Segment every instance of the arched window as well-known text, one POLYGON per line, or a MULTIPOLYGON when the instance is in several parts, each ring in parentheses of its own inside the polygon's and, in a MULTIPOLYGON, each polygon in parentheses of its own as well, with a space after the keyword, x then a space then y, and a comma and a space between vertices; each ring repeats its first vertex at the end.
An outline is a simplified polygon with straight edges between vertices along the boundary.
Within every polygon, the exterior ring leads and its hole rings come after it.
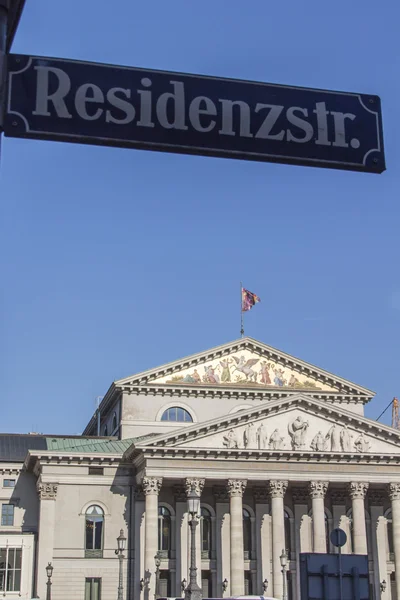
POLYGON ((167 555, 171 548, 171 517, 170 512, 167 508, 163 506, 159 506, 158 511, 158 547, 159 551, 166 553, 167 555))
POLYGON ((104 525, 104 513, 100 506, 92 505, 87 509, 85 517, 85 550, 89 552, 94 551, 100 551, 103 549, 104 525))
POLYGON ((211 546, 212 532, 211 525, 212 521, 210 512, 207 508, 201 507, 201 519, 200 523, 201 529, 201 544, 202 558, 211 558, 211 546))
POLYGON ((170 407, 162 414, 161 421, 180 422, 192 422, 193 420, 189 412, 181 407, 170 407))
POLYGON ((249 512, 247 509, 243 509, 243 541, 244 555, 245 559, 251 559, 252 542, 251 527, 252 529, 251 521, 251 517, 249 512))
POLYGON ((284 510, 284 525, 285 545, 285 549, 290 556, 291 548, 291 527, 290 516, 288 512, 284 510))
POLYGON ((393 512, 389 511, 386 517, 387 521, 387 529, 388 549, 389 553, 393 553, 394 552, 393 539, 393 532, 392 517, 392 513, 393 512))
POLYGON ((117 417, 115 411, 114 413, 112 423, 112 432, 114 432, 117 428, 117 417))

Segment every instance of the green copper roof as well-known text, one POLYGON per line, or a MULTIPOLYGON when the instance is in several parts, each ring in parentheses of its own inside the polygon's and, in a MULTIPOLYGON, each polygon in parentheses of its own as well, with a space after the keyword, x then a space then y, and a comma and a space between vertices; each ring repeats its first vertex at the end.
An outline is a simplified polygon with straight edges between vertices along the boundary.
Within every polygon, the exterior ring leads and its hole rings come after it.
POLYGON ((133 438, 128 438, 123 440, 119 440, 115 438, 103 438, 85 437, 69 438, 55 437, 46 437, 47 451, 92 453, 111 454, 123 454, 131 445, 148 437, 153 437, 154 433, 149 435, 133 438))

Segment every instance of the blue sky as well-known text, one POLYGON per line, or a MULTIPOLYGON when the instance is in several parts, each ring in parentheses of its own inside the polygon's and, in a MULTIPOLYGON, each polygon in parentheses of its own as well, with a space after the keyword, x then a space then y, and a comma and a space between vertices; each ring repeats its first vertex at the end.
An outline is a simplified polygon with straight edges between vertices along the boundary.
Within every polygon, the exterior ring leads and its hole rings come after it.
POLYGON ((377 391, 377 397, 367 406, 366 415, 375 419, 395 395, 400 395, 399 368, 400 318, 399 95, 400 43, 398 33, 400 6, 393 0, 378 4, 371 0, 338 0, 332 5, 315 0, 275 2, 263 0, 195 3, 184 0, 141 2, 118 0, 118 11, 106 0, 71 1, 28 0, 13 47, 16 52, 375 94, 382 98, 387 171, 379 175, 61 143, 3 139, 0 178, 0 251, 2 255, 0 345, 2 409, 2 432, 80 433, 93 412, 96 396, 103 395, 113 380, 240 337, 239 281, 263 299, 246 317, 246 334, 377 391))

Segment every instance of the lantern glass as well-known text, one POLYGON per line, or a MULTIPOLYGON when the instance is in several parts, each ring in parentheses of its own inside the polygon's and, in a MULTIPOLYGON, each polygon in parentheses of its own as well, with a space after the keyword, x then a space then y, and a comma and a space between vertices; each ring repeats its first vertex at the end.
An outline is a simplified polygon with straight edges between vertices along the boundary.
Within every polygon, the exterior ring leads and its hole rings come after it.
POLYGON ((192 489, 188 495, 188 512, 192 515, 199 514, 200 508, 200 498, 193 489, 192 489))
POLYGON ((122 529, 120 530, 120 534, 117 539, 118 547, 119 552, 123 552, 125 550, 126 544, 126 538, 122 529))
POLYGON ((49 562, 46 568, 47 577, 50 578, 51 578, 53 570, 53 567, 51 563, 49 562))
POLYGON ((286 567, 287 563, 287 555, 285 550, 282 550, 282 553, 280 557, 280 561, 282 568, 286 567))

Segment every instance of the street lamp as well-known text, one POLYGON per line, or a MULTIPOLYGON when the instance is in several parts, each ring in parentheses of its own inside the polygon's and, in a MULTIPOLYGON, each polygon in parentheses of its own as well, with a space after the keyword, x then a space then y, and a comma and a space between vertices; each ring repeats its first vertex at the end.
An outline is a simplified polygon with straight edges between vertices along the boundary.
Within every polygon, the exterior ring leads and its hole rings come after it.
POLYGON ((264 595, 267 591, 268 587, 268 579, 265 578, 263 582, 263 589, 264 595))
POLYGON ((47 584, 46 600, 51 600, 51 586, 52 584, 51 579, 53 571, 53 568, 52 563, 49 562, 46 568, 47 580, 47 584))
POLYGON ((386 590, 387 585, 386 580, 383 580, 380 584, 380 588, 381 594, 385 592, 386 590))
POLYGON ((283 581, 283 587, 282 600, 287 600, 287 575, 286 577, 287 565, 288 557, 286 551, 283 549, 280 557, 280 561, 282 569, 283 581))
POLYGON ((227 590, 228 586, 228 582, 227 578, 225 578, 222 583, 222 588, 224 593, 227 590))
POLYGON ((155 560, 156 571, 155 592, 155 599, 157 600, 160 596, 159 592, 160 572, 161 559, 161 555, 159 551, 158 550, 154 558, 155 560))
POLYGON ((189 584, 185 591, 185 600, 202 600, 202 591, 197 582, 196 573, 197 575, 196 558, 196 528, 198 524, 198 517, 200 509, 200 498, 193 488, 192 488, 188 495, 188 511, 191 518, 189 522, 191 534, 191 544, 189 578, 189 584))
POLYGON ((181 590, 183 593, 185 589, 187 584, 187 580, 184 578, 181 583, 181 590))
POLYGON ((123 600, 123 578, 122 565, 124 557, 123 553, 126 547, 126 542, 127 540, 122 529, 121 528, 120 534, 117 538, 117 549, 115 550, 115 554, 118 555, 119 563, 119 577, 118 594, 117 596, 118 600, 123 600))

